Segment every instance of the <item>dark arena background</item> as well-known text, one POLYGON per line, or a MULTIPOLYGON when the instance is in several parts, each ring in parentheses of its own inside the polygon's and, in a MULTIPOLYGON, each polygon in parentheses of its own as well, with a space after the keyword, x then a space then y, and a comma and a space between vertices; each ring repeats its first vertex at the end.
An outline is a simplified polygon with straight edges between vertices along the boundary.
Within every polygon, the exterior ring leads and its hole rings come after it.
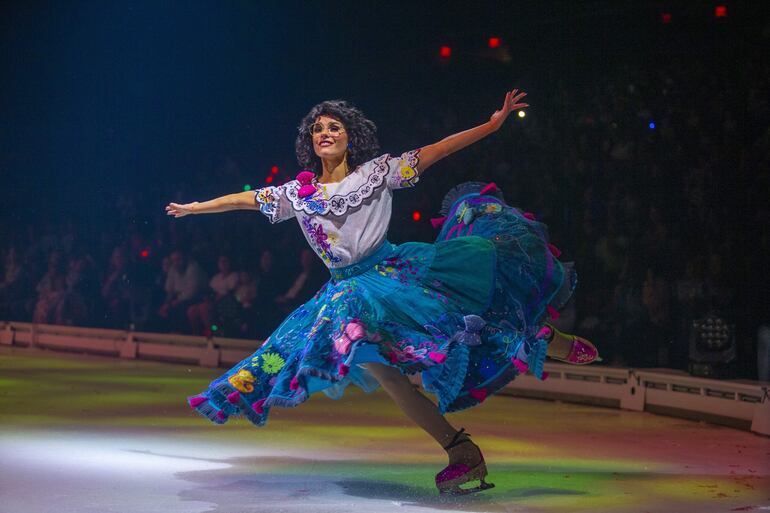
POLYGON ((393 512, 609 512, 628 513, 770 511, 770 272, 770 16, 765 2, 643 1, 433 2, 79 1, 18 1, 0 2, 0 385, 0 513, 393 512), (398 155, 487 121, 513 87, 526 91, 529 107, 513 113, 498 132, 434 165, 413 189, 396 192, 388 240, 434 242, 440 201, 452 186, 470 180, 498 183, 507 203, 536 214, 580 277, 576 292, 555 325, 594 341, 604 361, 583 367, 548 361, 546 382, 524 374, 479 407, 448 416, 453 425, 466 427, 484 449, 493 489, 470 495, 440 496, 432 482, 447 456, 380 391, 369 394, 351 386, 339 401, 318 394, 297 408, 274 408, 268 425, 258 429, 240 418, 216 427, 190 409, 185 400, 259 347, 283 318, 313 295, 330 277, 293 222, 271 224, 255 210, 173 219, 163 209, 169 202, 186 203, 288 182, 300 171, 293 148, 299 122, 312 106, 326 99, 348 99, 376 123, 382 151, 398 155), (172 301, 171 275, 185 276, 183 309, 172 301), (214 294, 209 281, 216 276, 230 284, 226 295, 214 294))

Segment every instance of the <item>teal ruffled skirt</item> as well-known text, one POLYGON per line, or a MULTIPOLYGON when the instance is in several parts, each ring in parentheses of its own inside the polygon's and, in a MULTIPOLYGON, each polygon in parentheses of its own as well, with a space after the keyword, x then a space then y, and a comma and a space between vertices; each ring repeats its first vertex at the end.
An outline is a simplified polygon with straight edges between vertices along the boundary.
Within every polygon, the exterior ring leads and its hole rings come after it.
POLYGON ((464 184, 463 193, 445 206, 446 216, 435 244, 413 242, 397 245, 386 242, 370 256, 351 266, 331 270, 331 279, 308 301, 289 315, 258 350, 213 381, 202 394, 188 398, 189 405, 218 425, 232 416, 243 416, 258 427, 265 424, 272 406, 297 406, 318 391, 337 399, 350 383, 370 392, 379 385, 362 364, 377 362, 398 368, 404 374, 420 373, 424 389, 436 396, 441 413, 461 410, 479 404, 524 371, 541 378, 547 343, 535 337, 548 315, 563 307, 575 289, 577 278, 571 263, 560 263, 557 249, 549 244, 546 226, 509 205, 497 194, 488 193, 480 184, 464 184))

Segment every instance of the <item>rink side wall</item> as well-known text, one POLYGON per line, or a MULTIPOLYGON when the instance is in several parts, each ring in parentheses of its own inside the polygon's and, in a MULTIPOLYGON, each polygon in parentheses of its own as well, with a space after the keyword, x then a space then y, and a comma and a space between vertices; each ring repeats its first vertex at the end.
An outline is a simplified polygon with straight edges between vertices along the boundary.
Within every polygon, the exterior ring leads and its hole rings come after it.
MULTIPOLYGON (((751 431, 761 435, 770 436, 770 383, 746 380, 718 380, 694 377, 682 371, 667 369, 642 369, 594 366, 575 366, 557 363, 546 363, 545 369, 549 374, 548 380, 540 381, 529 375, 520 376, 506 387, 500 394, 539 399, 583 403, 705 421, 751 431)), ((253 340, 154 333, 4 321, 0 321, 0 345, 85 353, 131 359, 140 359, 182 363, 206 367, 230 367, 254 352, 263 342, 253 340)), ((420 383, 417 375, 413 381, 420 383)))

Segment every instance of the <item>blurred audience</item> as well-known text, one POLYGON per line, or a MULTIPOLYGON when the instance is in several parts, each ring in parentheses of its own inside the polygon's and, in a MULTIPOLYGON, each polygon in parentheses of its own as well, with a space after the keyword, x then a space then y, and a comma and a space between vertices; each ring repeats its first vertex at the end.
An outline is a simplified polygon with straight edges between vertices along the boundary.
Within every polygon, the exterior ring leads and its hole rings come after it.
POLYGON ((18 319, 25 318, 32 289, 32 284, 28 266, 21 257, 17 246, 11 245, 5 253, 3 279, 0 283, 0 318, 11 319, 18 319))
POLYGON ((288 314, 313 296, 323 283, 320 279, 324 276, 319 272, 318 265, 318 258, 313 251, 307 248, 303 248, 299 254, 299 261, 300 267, 299 272, 292 281, 290 287, 284 292, 275 298, 275 302, 284 314, 288 314))
POLYGON ((226 297, 234 292, 238 285, 239 281, 238 273, 232 269, 230 258, 225 255, 220 255, 218 259, 218 273, 213 276, 209 282, 210 292, 204 296, 203 301, 191 305, 187 310, 187 316, 191 332, 194 334, 200 334, 211 335, 212 315, 215 307, 219 303, 226 297))
POLYGON ((129 322, 131 310, 131 292, 125 248, 118 246, 113 249, 110 259, 110 263, 106 278, 102 282, 101 291, 102 303, 104 310, 104 318, 113 326, 125 327, 129 322))
POLYGON ((187 311, 190 306, 201 299, 205 290, 207 279, 206 274, 196 261, 190 259, 183 249, 175 249, 170 255, 170 266, 167 273, 164 288, 166 295, 164 302, 157 311, 158 316, 166 321, 168 329, 174 332, 191 333, 191 327, 187 322, 187 311))
POLYGON ((38 323, 53 323, 55 319, 57 309, 61 301, 66 289, 66 277, 63 271, 63 264, 61 252, 55 250, 50 253, 47 270, 36 286, 37 298, 32 316, 32 321, 38 323))
MULTIPOLYGON (((770 89, 770 66, 751 55, 732 66, 715 66, 706 56, 676 55, 653 66, 629 62, 578 78, 539 84, 527 92, 538 97, 538 112, 510 121, 496 134, 440 163, 412 190, 396 194, 391 241, 432 240, 434 233, 426 220, 437 210, 447 187, 467 180, 495 180, 510 204, 533 212, 549 226, 552 241, 564 251, 563 260, 575 260, 580 282, 573 305, 576 331, 596 341, 612 365, 685 367, 688 330, 692 320, 713 310, 737 325, 739 341, 752 340, 761 321, 767 323, 767 274, 763 270, 770 251, 770 206, 770 105, 764 92, 770 89), (420 222, 410 221, 415 209, 424 213, 420 222)), ((179 223, 151 209, 169 200, 201 200, 227 192, 195 176, 195 196, 187 183, 153 189, 151 203, 139 191, 123 190, 116 228, 82 241, 73 219, 32 219, 0 247, 4 253, 0 299, 0 318, 48 323, 75 324, 257 338, 266 338, 290 310, 308 299, 330 277, 291 221, 272 226, 253 212, 231 213, 179 223), (140 231, 133 218, 149 215, 140 231), (194 253, 201 265, 187 256, 194 253)), ((421 106, 374 117, 389 152, 405 151, 468 127, 484 97, 466 104, 448 104, 415 89, 404 103, 421 106)), ((228 160, 227 175, 234 185, 250 181, 245 168, 228 160)), ((755 349, 743 341, 738 353, 745 358, 755 349)), ((489 105, 496 104, 499 87, 490 87, 489 105)), ((293 178, 293 172, 276 176, 276 184, 293 178)))

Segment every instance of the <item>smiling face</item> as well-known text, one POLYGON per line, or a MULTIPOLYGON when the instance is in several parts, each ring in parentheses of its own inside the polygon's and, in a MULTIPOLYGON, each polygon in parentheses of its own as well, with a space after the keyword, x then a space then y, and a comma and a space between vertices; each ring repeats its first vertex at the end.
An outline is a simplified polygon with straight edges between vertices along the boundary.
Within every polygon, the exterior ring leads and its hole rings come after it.
POLYGON ((326 115, 322 115, 315 119, 314 123, 310 128, 310 133, 312 138, 313 146, 316 155, 323 160, 333 160, 341 158, 346 153, 348 142, 348 135, 342 122, 335 118, 326 115))

